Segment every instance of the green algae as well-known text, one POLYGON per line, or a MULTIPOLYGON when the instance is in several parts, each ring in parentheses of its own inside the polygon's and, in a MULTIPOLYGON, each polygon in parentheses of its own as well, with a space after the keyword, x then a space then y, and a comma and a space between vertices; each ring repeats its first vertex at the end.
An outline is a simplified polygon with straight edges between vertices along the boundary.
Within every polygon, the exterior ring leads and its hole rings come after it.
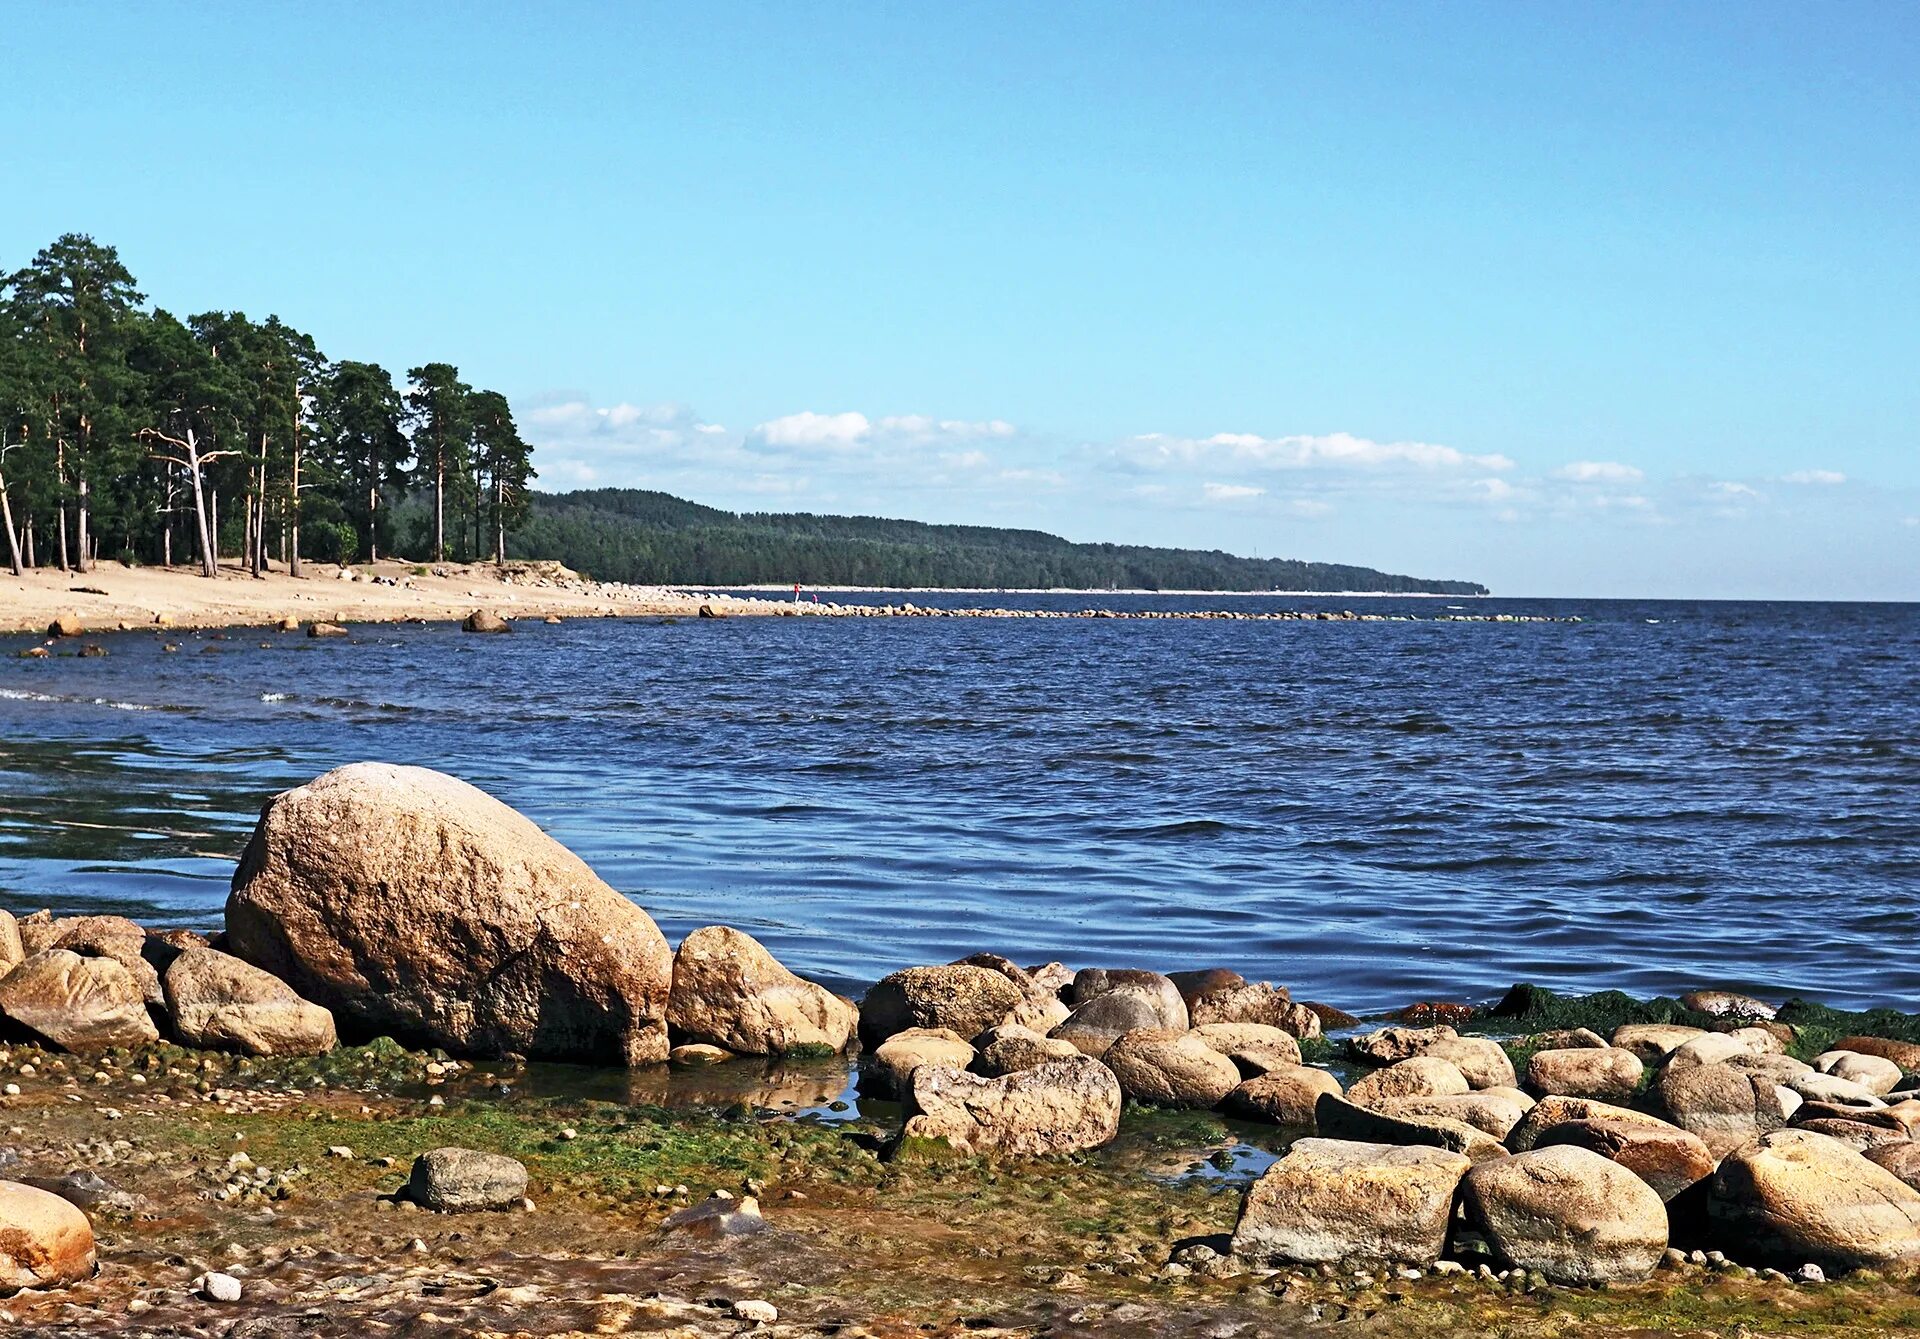
POLYGON ((1461 1031, 1480 1033, 1529 1033, 1586 1028, 1606 1037, 1625 1024, 1676 1024, 1709 1029, 1722 1020, 1686 1007, 1677 1000, 1661 996, 1642 1001, 1619 991, 1605 991, 1570 997, 1536 985, 1523 984, 1514 986, 1493 1009, 1462 1026, 1461 1031))

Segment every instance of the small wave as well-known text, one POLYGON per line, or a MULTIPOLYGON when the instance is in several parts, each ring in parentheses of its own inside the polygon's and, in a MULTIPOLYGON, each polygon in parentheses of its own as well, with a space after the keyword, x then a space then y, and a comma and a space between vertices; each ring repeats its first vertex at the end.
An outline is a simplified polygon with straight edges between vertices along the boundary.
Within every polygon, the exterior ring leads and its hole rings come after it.
POLYGON ((102 697, 84 698, 42 693, 30 690, 0 689, 0 699, 37 702, 50 704, 91 705, 126 711, 150 711, 156 709, 153 705, 127 702, 102 697))
POLYGON ((264 703, 280 702, 290 700, 293 695, 288 693, 281 693, 270 692, 261 694, 259 700, 264 703))
POLYGON ((1189 820, 1132 828, 1111 829, 1108 836, 1149 840, 1182 839, 1192 837, 1206 837, 1223 835, 1238 831, 1238 825, 1217 820, 1189 820))
POLYGON ((1432 716, 1415 714, 1396 722, 1388 722, 1384 728, 1403 733, 1451 733, 1455 728, 1444 721, 1432 716))

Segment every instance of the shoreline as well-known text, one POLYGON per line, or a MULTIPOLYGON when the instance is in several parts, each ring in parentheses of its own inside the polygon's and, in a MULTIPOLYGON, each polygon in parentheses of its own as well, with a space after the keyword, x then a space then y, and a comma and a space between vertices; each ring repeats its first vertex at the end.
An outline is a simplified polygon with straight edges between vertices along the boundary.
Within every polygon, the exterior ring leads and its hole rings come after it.
MULTIPOLYGON (((517 619, 662 616, 694 618, 713 597, 671 588, 593 582, 552 563, 421 564, 383 560, 358 565, 304 564, 308 574, 296 579, 277 566, 258 579, 238 564, 223 565, 218 578, 208 579, 193 568, 130 567, 104 561, 85 574, 43 568, 19 577, 0 575, 0 635, 43 634, 61 614, 77 614, 86 633, 161 628, 208 629, 273 625, 285 619, 343 624, 458 621, 479 608, 517 619)), ((727 599, 728 614, 772 615, 781 612, 773 602, 727 599)))
MULTIPOLYGON (((165 628, 210 629, 269 626, 291 620, 301 625, 459 621, 479 610, 509 619, 664 617, 839 617, 1291 621, 1579 622, 1578 618, 1506 613, 1416 615, 1317 610, 1250 612, 1239 610, 1047 610, 975 607, 927 608, 909 602, 885 605, 762 599, 729 591, 785 591, 786 587, 712 587, 691 589, 596 582, 551 562, 420 564, 390 559, 350 566, 310 563, 300 579, 275 566, 257 579, 239 564, 222 566, 219 577, 208 579, 192 568, 131 567, 104 561, 87 573, 41 568, 19 577, 0 575, 0 635, 48 636, 55 620, 72 614, 83 634, 165 628)), ((1218 595, 1224 600, 1283 596, 1278 592, 1038 592, 952 590, 913 592, 899 594, 1067 594, 1218 595)), ((884 588, 833 588, 853 593, 890 593, 884 588)), ((1347 598, 1315 592, 1313 598, 1347 598)))

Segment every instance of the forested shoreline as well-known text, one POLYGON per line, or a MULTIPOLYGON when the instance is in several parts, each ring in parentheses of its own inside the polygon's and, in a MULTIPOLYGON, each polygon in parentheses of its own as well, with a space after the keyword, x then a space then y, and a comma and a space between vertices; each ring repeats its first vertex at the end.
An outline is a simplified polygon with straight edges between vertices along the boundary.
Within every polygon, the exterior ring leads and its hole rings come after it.
POLYGON ((1251 559, 1220 552, 1070 541, 1044 532, 887 519, 791 513, 732 513, 648 490, 601 489, 532 496, 530 515, 508 545, 509 555, 552 558, 605 580, 717 585, 805 584, 852 587, 1023 589, 1267 590, 1482 595, 1488 590, 1478 583, 1397 575, 1357 566, 1286 559, 1251 559))
POLYGON ((410 370, 403 388, 377 363, 326 357, 310 336, 273 314, 258 322, 237 311, 210 310, 181 319, 148 301, 113 247, 70 233, 39 252, 26 267, 0 276, 0 520, 13 573, 44 566, 83 573, 101 559, 140 564, 193 563, 211 577, 220 557, 237 557, 257 574, 274 561, 298 576, 303 559, 346 563, 405 552, 432 560, 504 557, 507 535, 526 515, 532 460, 503 394, 467 386, 451 363, 428 361, 410 370))
POLYGON ((1042 532, 849 516, 727 512, 647 490, 601 489, 558 495, 534 494, 532 454, 502 393, 465 384, 453 363, 429 360, 408 370, 404 386, 375 362, 328 358, 309 335, 281 319, 215 309, 181 318, 149 302, 113 247, 68 233, 14 272, 0 272, 0 524, 13 574, 43 567, 82 573, 103 559, 138 565, 192 564, 211 577, 224 557, 260 575, 272 565, 299 576, 303 560, 345 564, 401 556, 416 561, 552 558, 606 581, 669 585, 803 584, 902 587, 1255 590, 1486 594, 1478 583, 1395 575, 1357 566, 1130 545, 1076 543, 1042 532))

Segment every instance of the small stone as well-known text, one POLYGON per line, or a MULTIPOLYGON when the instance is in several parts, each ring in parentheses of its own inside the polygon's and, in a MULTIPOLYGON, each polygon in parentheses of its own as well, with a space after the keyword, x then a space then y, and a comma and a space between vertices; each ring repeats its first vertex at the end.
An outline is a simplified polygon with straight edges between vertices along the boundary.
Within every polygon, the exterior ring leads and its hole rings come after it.
POLYGON ((455 1212, 504 1209, 518 1205, 526 1195, 527 1171, 523 1164, 507 1156, 445 1146, 422 1155, 414 1163, 407 1189, 412 1202, 428 1208, 455 1212))
POLYGON ((1792 1276, 1794 1281, 1805 1284, 1821 1284, 1826 1282, 1826 1275, 1819 1265, 1812 1263, 1808 1263, 1799 1267, 1792 1276))
POLYGON ((770 1324, 777 1320, 779 1313, 774 1305, 762 1299, 743 1299, 732 1302, 731 1311, 735 1317, 753 1324, 770 1324))
POLYGON ((241 1300, 243 1291, 241 1282, 229 1274, 218 1272, 209 1272, 196 1279, 196 1290, 209 1300, 221 1303, 236 1303, 241 1300))
POLYGON ((355 1155, 352 1148, 345 1146, 330 1146, 327 1151, 327 1156, 342 1159, 352 1159, 355 1155))

